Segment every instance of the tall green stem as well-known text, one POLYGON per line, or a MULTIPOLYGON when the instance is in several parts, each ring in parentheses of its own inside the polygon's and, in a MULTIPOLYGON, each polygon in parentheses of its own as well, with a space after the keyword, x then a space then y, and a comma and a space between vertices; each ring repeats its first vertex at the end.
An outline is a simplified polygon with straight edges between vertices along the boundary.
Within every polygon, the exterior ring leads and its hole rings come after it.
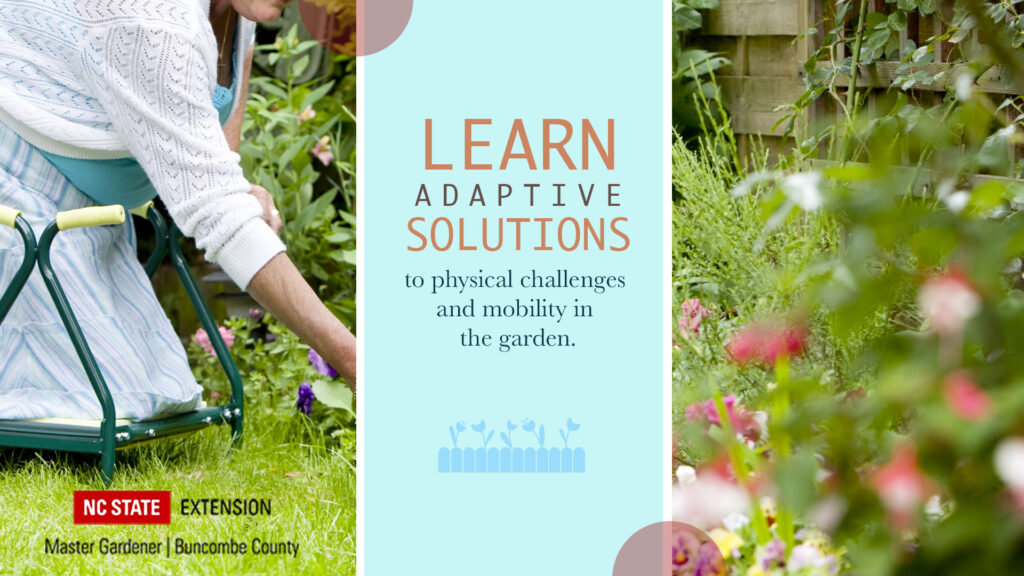
POLYGON ((752 497, 753 503, 751 516, 753 525, 759 544, 765 544, 771 540, 771 535, 768 524, 757 497, 749 482, 751 472, 747 466, 743 454, 743 448, 738 440, 728 411, 720 392, 716 391, 713 397, 720 421, 728 439, 727 451, 737 482, 752 497))
MULTIPOLYGON (((785 429, 790 412, 791 405, 790 392, 790 366, 788 356, 784 355, 776 360, 775 369, 777 386, 775 391, 772 408, 775 427, 772 436, 771 442, 776 461, 776 466, 783 465, 790 457, 792 450, 789 434, 785 429)), ((787 547, 791 550, 795 542, 793 517, 782 501, 777 503, 777 518, 779 533, 787 547)))
POLYGON ((855 30, 855 40, 850 73, 850 80, 847 95, 847 102, 846 106, 847 110, 848 120, 852 120, 855 115, 855 107, 857 102, 856 95, 856 84, 859 71, 859 67, 864 30, 868 4, 867 0, 861 0, 860 5, 857 26, 855 30))
POLYGON ((867 0, 860 0, 860 6, 858 19, 855 31, 854 47, 850 69, 850 78, 847 92, 846 111, 846 130, 842 142, 842 157, 838 160, 843 161, 852 159, 853 124, 858 104, 857 92, 856 88, 858 79, 862 45, 868 4, 867 0))

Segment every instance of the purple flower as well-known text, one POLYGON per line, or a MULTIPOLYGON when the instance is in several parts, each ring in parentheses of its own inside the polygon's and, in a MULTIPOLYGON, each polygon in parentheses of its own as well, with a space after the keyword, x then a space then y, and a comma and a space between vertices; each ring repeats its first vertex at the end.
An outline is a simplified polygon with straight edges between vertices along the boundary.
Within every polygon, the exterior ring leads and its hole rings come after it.
POLYGON ((761 568, 766 571, 776 567, 784 567, 786 558, 786 548, 785 543, 781 540, 776 538, 764 545, 762 549, 761 564, 761 568))
POLYGON ((700 547, 699 553, 694 572, 694 576, 716 576, 726 574, 725 563, 721 553, 714 542, 704 542, 700 547))
POLYGON ((321 374, 328 377, 335 378, 339 376, 339 373, 314 350, 311 348, 308 354, 308 359, 316 371, 321 374))
POLYGON ((311 387, 308 382, 304 382, 299 386, 296 405, 297 410, 306 415, 310 415, 312 410, 312 404, 315 399, 315 395, 311 387))
POLYGON ((248 311, 248 317, 253 320, 259 320, 263 319, 264 315, 264 311, 259 308, 253 308, 248 311))
POLYGON ((675 539, 672 548, 672 567, 674 573, 681 573, 685 571, 691 573, 697 562, 699 555, 701 543, 695 535, 687 530, 673 535, 675 539))
POLYGON ((671 563, 672 567, 671 574, 679 576, 717 576, 727 573, 723 557, 715 543, 689 530, 676 531, 672 536, 673 540, 671 563))

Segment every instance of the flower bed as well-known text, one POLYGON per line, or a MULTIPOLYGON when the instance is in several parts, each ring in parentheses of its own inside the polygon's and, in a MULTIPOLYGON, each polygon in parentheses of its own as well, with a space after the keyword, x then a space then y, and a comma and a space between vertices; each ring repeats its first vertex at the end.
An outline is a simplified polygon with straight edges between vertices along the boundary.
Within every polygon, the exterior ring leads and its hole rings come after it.
MULTIPOLYGON (((676 329, 674 340, 675 521, 691 523, 710 533, 726 557, 729 574, 921 574, 1014 573, 1024 561, 1024 355, 1024 294, 1021 290, 1024 218, 1010 209, 1024 191, 1020 182, 988 181, 956 190, 992 141, 980 137, 932 168, 937 182, 932 192, 918 192, 903 172, 884 166, 834 168, 803 179, 772 171, 744 178, 719 154, 695 154, 677 145, 674 270, 676 329)), ((996 122, 991 109, 965 101, 959 112, 996 122)), ((924 146, 919 134, 904 135, 910 146, 924 146)), ((929 120, 941 127, 942 110, 929 120)))

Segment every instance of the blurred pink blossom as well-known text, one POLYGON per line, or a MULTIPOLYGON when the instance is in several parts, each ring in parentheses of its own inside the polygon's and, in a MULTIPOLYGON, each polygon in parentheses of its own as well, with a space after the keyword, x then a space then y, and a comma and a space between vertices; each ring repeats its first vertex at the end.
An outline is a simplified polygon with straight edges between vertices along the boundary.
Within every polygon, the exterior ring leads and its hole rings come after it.
POLYGON ((982 420, 990 413, 991 401, 988 395, 974 383, 969 374, 964 371, 957 371, 948 375, 944 382, 944 393, 945 399, 953 413, 963 420, 974 421, 982 420))
POLYGON ((310 120, 316 116, 316 112, 311 106, 307 106, 302 112, 298 114, 297 119, 298 123, 301 124, 306 121, 310 120))
POLYGON ((905 443, 894 447, 892 458, 889 463, 875 471, 870 480, 870 484, 878 494, 892 522, 900 529, 907 529, 912 525, 914 513, 935 491, 931 482, 918 467, 916 448, 911 444, 905 443))
MULTIPOLYGON (((210 355, 217 355, 208 334, 204 329, 201 328, 196 331, 194 337, 195 343, 210 355)), ((234 336, 232 330, 219 325, 218 330, 227 348, 230 348, 234 342, 234 336)))
POLYGON ((325 135, 309 150, 325 166, 329 165, 334 159, 333 151, 329 148, 329 136, 325 135))
MULTIPOLYGON (((686 415, 688 420, 693 421, 707 420, 710 424, 721 425, 721 422, 717 408, 713 399, 702 402, 693 403, 686 408, 686 415)), ((734 408, 736 401, 735 395, 731 394, 722 399, 731 418, 734 413, 734 408)))
POLYGON ((802 327, 792 326, 761 324, 752 324, 743 328, 730 339, 726 346, 726 351, 733 361, 740 364, 755 363, 766 365, 772 365, 780 358, 798 356, 804 352, 807 338, 807 333, 802 327))
POLYGON ((680 331, 683 336, 688 338, 691 333, 695 335, 698 334, 702 321, 710 315, 710 311, 702 305, 698 298, 694 298, 683 301, 680 306, 681 312, 678 322, 680 331))
POLYGON ((931 278, 922 285, 918 294, 918 303, 927 326, 944 336, 961 333, 969 320, 980 311, 982 300, 980 296, 973 288, 964 273, 957 269, 952 269, 942 274, 931 278))
MULTIPOLYGON (((756 441, 760 438, 765 427, 765 421, 766 416, 762 413, 749 411, 737 403, 735 395, 730 394, 722 399, 732 425, 737 435, 741 436, 746 440, 756 441)), ((713 398, 702 402, 694 403, 686 407, 686 418, 692 422, 706 422, 710 425, 717 425, 721 426, 722 422, 713 398)))

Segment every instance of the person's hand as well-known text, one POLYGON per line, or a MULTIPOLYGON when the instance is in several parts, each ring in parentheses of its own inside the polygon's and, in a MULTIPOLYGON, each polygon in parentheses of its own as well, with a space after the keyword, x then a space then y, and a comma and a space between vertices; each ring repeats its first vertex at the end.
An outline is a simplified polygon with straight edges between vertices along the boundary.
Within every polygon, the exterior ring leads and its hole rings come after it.
POLYGON ((321 301, 284 252, 276 255, 260 269, 245 288, 269 313, 281 322, 318 353, 343 377, 355 396, 357 371, 357 347, 355 337, 321 301))
POLYGON ((263 220, 272 228, 274 232, 279 234, 283 224, 279 211, 277 210, 273 199, 269 192, 263 187, 256 185, 251 185, 250 193, 257 198, 263 208, 263 220))

